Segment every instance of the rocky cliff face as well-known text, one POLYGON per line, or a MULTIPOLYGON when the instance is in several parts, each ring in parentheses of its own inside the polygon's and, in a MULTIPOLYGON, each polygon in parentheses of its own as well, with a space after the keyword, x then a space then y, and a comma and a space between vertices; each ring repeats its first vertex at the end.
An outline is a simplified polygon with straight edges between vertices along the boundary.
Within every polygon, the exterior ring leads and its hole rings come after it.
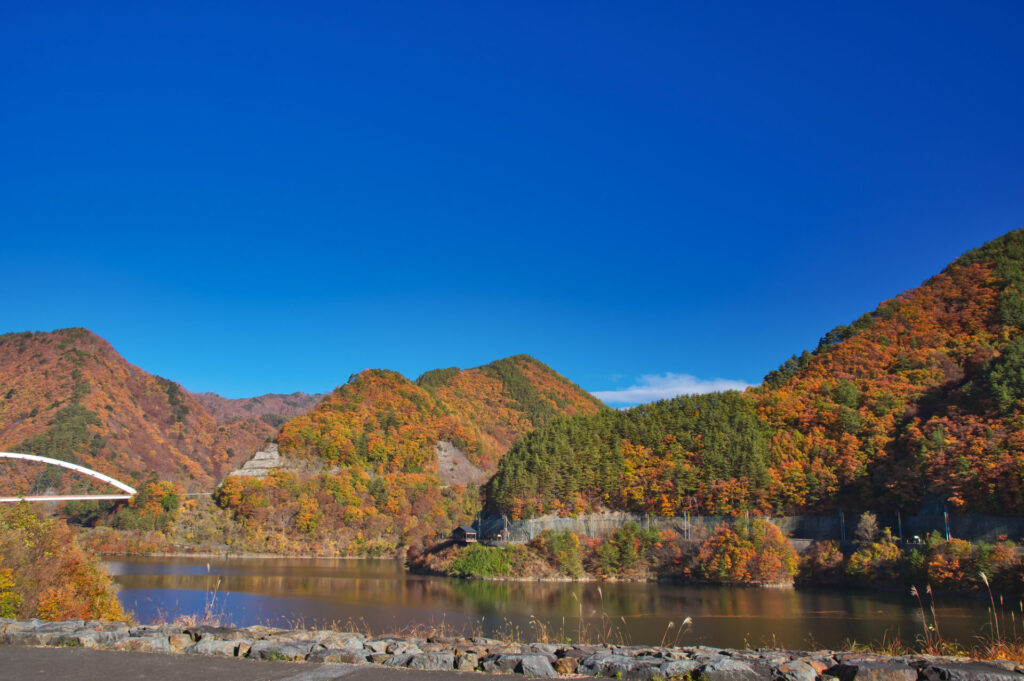
POLYGON ((263 448, 256 452, 236 470, 231 471, 228 475, 257 478, 261 480, 274 471, 316 474, 323 470, 322 463, 312 460, 299 461, 282 456, 276 443, 266 443, 263 448))

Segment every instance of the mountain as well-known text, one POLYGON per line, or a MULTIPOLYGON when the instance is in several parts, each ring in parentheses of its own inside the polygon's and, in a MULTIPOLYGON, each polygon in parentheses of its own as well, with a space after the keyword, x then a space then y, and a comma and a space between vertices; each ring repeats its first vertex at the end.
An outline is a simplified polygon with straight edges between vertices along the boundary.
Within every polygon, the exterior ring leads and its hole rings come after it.
MULTIPOLYGON (((217 420, 204 405, 219 404, 214 396, 194 396, 173 381, 150 374, 124 360, 109 343, 86 329, 74 328, 50 332, 29 332, 0 335, 0 450, 39 454, 78 463, 131 483, 153 474, 197 490, 209 490, 226 474, 276 433, 276 427, 260 418, 262 411, 236 419, 224 405, 217 413, 230 416, 217 420)), ((5 493, 27 493, 52 487, 81 490, 91 480, 43 464, 6 464, 5 493)), ((310 401, 304 397, 295 399, 295 411, 310 401)), ((275 413, 281 411, 274 399, 275 413)), ((236 402, 221 399, 225 405, 236 402)))
POLYGON ((749 391, 676 398, 627 410, 554 421, 522 437, 503 459, 488 491, 490 505, 518 517, 550 512, 571 513, 610 508, 672 515, 687 510, 712 513, 825 511, 836 508, 914 509, 936 502, 957 510, 1024 515, 1024 231, 1014 231, 964 255, 927 282, 888 301, 850 324, 828 332, 815 349, 792 357, 749 391))
POLYGON ((278 439, 283 453, 316 457, 328 463, 372 469, 379 463, 392 470, 430 470, 437 442, 451 442, 475 465, 489 473, 518 436, 561 415, 593 414, 605 407, 597 399, 540 362, 523 354, 464 371, 456 368, 440 369, 425 373, 413 383, 394 371, 368 370, 357 375, 322 401, 314 411, 285 423, 278 439))
POLYGON ((214 393, 192 393, 196 399, 217 422, 223 424, 255 417, 274 428, 278 428, 289 419, 307 413, 323 398, 323 394, 309 394, 298 392, 287 394, 269 394, 248 398, 226 398, 214 393))
MULTIPOLYGON (((413 382, 390 370, 365 370, 319 402, 315 409, 282 425, 277 441, 278 452, 261 453, 260 461, 281 461, 281 467, 267 475, 264 465, 250 467, 261 476, 237 475, 228 478, 217 493, 216 501, 253 530, 251 538, 277 532, 271 541, 336 542, 338 552, 371 552, 358 542, 373 541, 380 552, 449 530, 452 524, 465 521, 480 506, 475 486, 493 474, 500 458, 520 435, 565 415, 592 414, 608 409, 598 400, 544 364, 528 356, 519 355, 467 370, 452 368, 429 371, 413 382)), ((282 550, 280 545, 248 545, 251 550, 282 550)))

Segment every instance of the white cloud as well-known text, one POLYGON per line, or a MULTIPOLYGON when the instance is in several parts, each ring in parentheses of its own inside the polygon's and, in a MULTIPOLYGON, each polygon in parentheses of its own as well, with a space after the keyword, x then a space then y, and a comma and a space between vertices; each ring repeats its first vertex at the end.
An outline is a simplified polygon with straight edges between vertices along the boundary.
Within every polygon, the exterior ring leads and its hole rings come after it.
POLYGON ((593 395, 607 404, 637 404, 675 397, 681 395, 690 395, 729 390, 744 390, 751 385, 743 381, 719 378, 711 379, 703 379, 685 374, 666 373, 661 375, 642 375, 638 382, 631 386, 622 390, 594 391, 593 395))

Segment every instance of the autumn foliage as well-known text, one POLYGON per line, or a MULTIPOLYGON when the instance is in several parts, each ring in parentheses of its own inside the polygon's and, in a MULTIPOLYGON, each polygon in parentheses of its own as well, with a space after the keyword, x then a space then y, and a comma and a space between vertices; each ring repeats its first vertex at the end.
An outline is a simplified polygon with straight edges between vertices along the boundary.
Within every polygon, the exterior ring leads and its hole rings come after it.
MULTIPOLYGON (((260 419, 258 414, 218 422, 195 397, 176 383, 148 373, 126 362, 106 341, 84 329, 76 328, 48 332, 0 334, 0 450, 42 455, 83 465, 130 483, 143 481, 152 472, 191 489, 208 489, 275 432, 275 428, 260 419)), ((88 477, 43 464, 0 462, 4 495, 42 493, 49 489, 75 493, 110 492, 110 488, 88 477)))
POLYGON ((476 482, 495 470, 496 462, 518 435, 560 414, 595 413, 602 405, 558 374, 530 357, 517 356, 471 370, 446 369, 429 372, 414 383, 392 371, 364 370, 324 399, 314 411, 286 422, 277 438, 281 453, 305 472, 276 471, 263 479, 229 476, 215 494, 215 501, 246 527, 245 546, 251 550, 287 551, 315 545, 318 553, 377 554, 438 539, 480 509, 476 482), (452 471, 439 466, 438 442, 451 443, 466 460, 464 468, 452 471))
POLYGON ((901 545, 886 528, 874 537, 859 540, 853 551, 844 557, 835 541, 815 541, 803 555, 800 562, 800 582, 815 584, 894 587, 905 586, 931 587, 939 590, 968 592, 986 589, 982 573, 994 590, 1018 594, 1024 584, 1023 566, 1013 542, 1002 540, 994 543, 982 542, 971 543, 958 538, 944 539, 937 531, 926 537, 922 544, 901 545))
POLYGON ((796 572, 798 561, 796 552, 791 543, 775 525, 761 518, 739 519, 734 523, 722 523, 701 546, 697 559, 701 576, 707 581, 734 584, 790 584, 796 572))
POLYGON ((795 355, 766 377, 762 385, 746 392, 682 397, 618 412, 558 419, 520 439, 502 461, 488 492, 491 505, 518 518, 551 512, 570 515, 610 508, 672 516, 688 511, 710 514, 738 514, 746 510, 777 515, 855 507, 900 508, 912 512, 927 500, 940 500, 955 510, 1000 514, 1024 514, 1024 261, 1024 231, 1016 231, 968 253, 921 286, 883 303, 851 324, 827 332, 814 351, 795 355))
POLYGON ((0 616, 37 617, 48 620, 81 619, 124 620, 125 616, 117 599, 114 584, 93 556, 86 554, 79 546, 71 530, 60 519, 41 520, 25 504, 0 508, 0 616))

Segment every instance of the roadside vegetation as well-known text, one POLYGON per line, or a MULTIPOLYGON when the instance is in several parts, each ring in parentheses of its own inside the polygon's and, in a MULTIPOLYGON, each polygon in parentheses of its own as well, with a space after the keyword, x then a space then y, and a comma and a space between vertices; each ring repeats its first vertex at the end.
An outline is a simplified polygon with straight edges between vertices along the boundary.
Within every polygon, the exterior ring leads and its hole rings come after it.
POLYGON ((1024 584, 1024 567, 1013 542, 1004 539, 996 542, 970 542, 954 538, 947 540, 937 532, 932 532, 919 544, 900 544, 888 529, 878 530, 875 515, 865 512, 858 523, 854 551, 845 557, 836 541, 814 542, 800 560, 798 580, 806 584, 861 586, 896 588, 917 585, 947 592, 978 592, 993 588, 1016 597, 1024 584))
POLYGON ((572 532, 546 530, 526 545, 487 546, 480 544, 461 545, 448 541, 424 551, 410 550, 407 564, 414 570, 470 578, 645 580, 667 579, 753 585, 792 584, 798 559, 792 545, 775 526, 762 519, 723 525, 704 541, 685 542, 673 533, 627 523, 601 540, 583 538, 572 532))
POLYGON ((913 584, 943 592, 984 593, 989 587, 1014 599, 1024 590, 1024 566, 1014 542, 1003 540, 992 543, 943 538, 936 531, 917 544, 899 543, 888 529, 879 530, 873 514, 865 513, 858 524, 856 541, 847 545, 845 554, 837 541, 816 541, 798 555, 792 542, 774 524, 762 518, 740 519, 722 524, 706 536, 685 540, 675 533, 628 523, 602 539, 584 538, 572 532, 545 530, 527 544, 489 546, 481 544, 461 545, 450 540, 426 549, 410 548, 406 560, 411 570, 469 578, 616 580, 677 580, 687 582, 755 586, 820 585, 865 588, 907 589, 913 584))
POLYGON ((124 620, 125 615, 116 596, 116 588, 95 557, 83 550, 76 540, 73 531, 60 519, 41 519, 25 504, 0 506, 0 617, 37 618, 46 620, 85 619, 124 620))

